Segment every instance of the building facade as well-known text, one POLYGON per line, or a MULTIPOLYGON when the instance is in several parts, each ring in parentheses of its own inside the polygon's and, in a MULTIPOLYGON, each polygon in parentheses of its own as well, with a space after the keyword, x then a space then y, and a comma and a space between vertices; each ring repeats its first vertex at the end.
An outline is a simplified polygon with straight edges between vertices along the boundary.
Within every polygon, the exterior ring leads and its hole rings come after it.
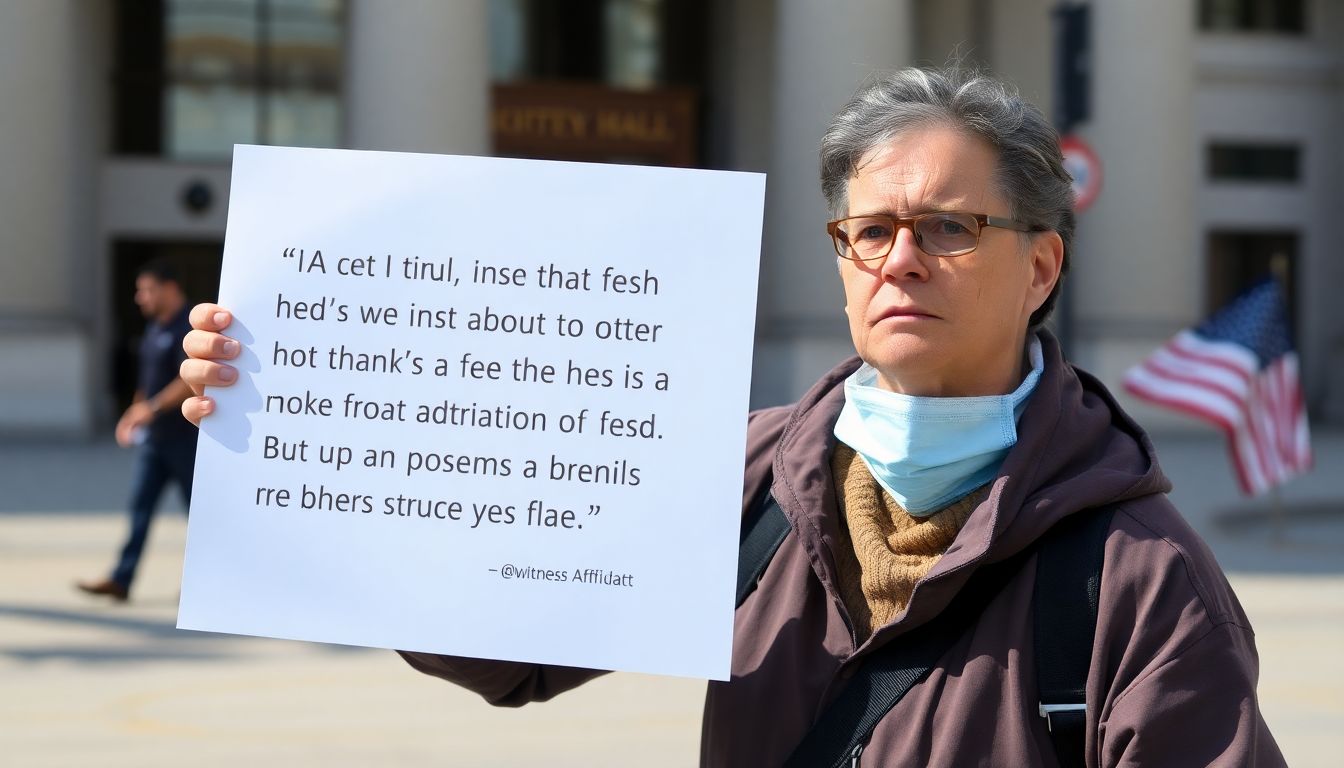
MULTIPOLYGON (((18 0, 0 6, 0 245, 0 434, 91 434, 107 426, 129 393, 129 351, 141 325, 131 300, 133 271, 150 257, 170 260, 196 299, 209 298, 217 279, 228 197, 230 146, 235 142, 653 163, 767 172, 768 182, 753 391, 758 406, 788 401, 851 350, 815 167, 818 141, 830 117, 871 70, 960 59, 1006 77, 1051 115, 1056 75, 1052 19, 1059 0, 854 0, 840 4, 795 0, 397 0, 18 0)), ((1333 0, 1091 0, 1088 59, 1090 114, 1074 131, 1100 157, 1103 179, 1099 198, 1080 215, 1075 258, 1058 324, 1074 359, 1114 385, 1125 368, 1258 278, 1275 259, 1285 267, 1309 404, 1315 421, 1344 422, 1344 304, 1331 295, 1344 281, 1344 261, 1334 255, 1334 218, 1344 207, 1344 79, 1337 41, 1344 30, 1344 6, 1333 0)), ((1191 423, 1129 402, 1144 423, 1173 428, 1191 423)))

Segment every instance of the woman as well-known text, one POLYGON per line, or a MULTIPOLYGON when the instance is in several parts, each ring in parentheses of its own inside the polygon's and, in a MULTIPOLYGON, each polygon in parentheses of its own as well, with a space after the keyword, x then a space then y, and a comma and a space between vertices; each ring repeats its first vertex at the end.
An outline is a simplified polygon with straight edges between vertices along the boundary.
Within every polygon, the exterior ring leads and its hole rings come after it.
MULTIPOLYGON (((1088 765, 1283 765, 1255 701, 1257 662, 1250 626, 1210 552, 1170 505, 1151 443, 1097 380, 1067 364, 1043 323, 1056 299, 1073 232, 1072 200, 1055 133, 1039 112, 993 79, 967 72, 909 69, 872 80, 836 116, 821 146, 822 187, 835 220, 830 223, 856 356, 827 374, 795 405, 751 414, 743 510, 770 491, 789 521, 789 532, 753 592, 736 612, 731 682, 708 684, 701 764, 715 766, 780 766, 871 655, 899 647, 903 635, 938 618, 978 571, 1028 552, 1056 522, 1103 506, 1114 510, 1105 534, 1103 574, 1086 693, 1085 757, 1088 765)), ((869 765, 1051 765, 1061 761, 1038 707, 1032 616, 1035 569, 1017 567, 933 666, 863 737, 862 759, 869 765)), ((473 689, 495 704, 512 706, 545 699, 601 673, 595 671, 405 653, 413 667, 473 689)), ((195 310, 182 377, 196 389, 226 383, 220 362, 238 352, 224 336, 228 314, 206 304, 195 310)), ((193 422, 210 413, 211 402, 198 396, 182 407, 193 422)))

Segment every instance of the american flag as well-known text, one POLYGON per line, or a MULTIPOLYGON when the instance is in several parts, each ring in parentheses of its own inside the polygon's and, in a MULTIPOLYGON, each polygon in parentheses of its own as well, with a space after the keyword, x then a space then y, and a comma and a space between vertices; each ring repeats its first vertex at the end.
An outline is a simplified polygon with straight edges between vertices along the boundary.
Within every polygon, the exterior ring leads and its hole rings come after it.
POLYGON ((1270 278, 1247 291, 1197 327, 1182 331, 1124 376, 1124 387, 1136 396, 1216 424, 1227 438, 1233 463, 1243 493, 1256 496, 1310 469, 1313 463, 1308 426, 1299 378, 1299 361, 1290 341, 1285 303, 1278 282, 1270 278))

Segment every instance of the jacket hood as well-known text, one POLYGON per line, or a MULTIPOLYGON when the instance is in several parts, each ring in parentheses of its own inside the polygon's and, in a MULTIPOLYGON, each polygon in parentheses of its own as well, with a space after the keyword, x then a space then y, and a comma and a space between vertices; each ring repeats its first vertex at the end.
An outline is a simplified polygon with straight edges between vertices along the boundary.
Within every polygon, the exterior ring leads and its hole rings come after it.
MULTIPOLYGON (((870 641, 918 626, 937 614, 978 567, 1008 558, 1030 546, 1062 518, 1080 511, 1170 490, 1170 483, 1161 472, 1151 441, 1098 380, 1066 362, 1053 335, 1040 331, 1045 369, 1018 423, 1018 438, 992 483, 988 498, 974 510, 958 537, 913 593, 908 608, 893 624, 874 633, 870 641)), ((843 382, 862 362, 855 356, 830 371, 799 401, 781 435, 774 457, 772 490, 801 541, 819 578, 839 605, 834 555, 841 523, 828 458, 836 443, 832 429, 844 401, 843 382)))

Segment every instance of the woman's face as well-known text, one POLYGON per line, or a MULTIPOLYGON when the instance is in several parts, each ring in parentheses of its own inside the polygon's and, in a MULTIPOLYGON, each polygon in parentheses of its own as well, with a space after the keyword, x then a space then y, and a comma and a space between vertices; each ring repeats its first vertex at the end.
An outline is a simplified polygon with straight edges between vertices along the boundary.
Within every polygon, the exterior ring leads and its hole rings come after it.
MULTIPOLYGON (((840 267, 851 333, 857 353, 879 372, 879 385, 892 391, 925 396, 971 396, 1011 392, 1021 382, 1024 338, 1030 314, 1042 304, 1058 278, 1063 252, 1062 240, 1053 232, 1023 234, 1007 229, 985 227, 975 252, 953 257, 932 257, 920 251, 909 228, 901 228, 889 256, 865 263, 842 259, 840 267)), ((866 154, 848 188, 849 216, 882 213, 903 217, 933 211, 958 211, 1009 217, 1009 206, 994 189, 997 152, 983 140, 942 126, 934 126, 901 135, 866 154)))

